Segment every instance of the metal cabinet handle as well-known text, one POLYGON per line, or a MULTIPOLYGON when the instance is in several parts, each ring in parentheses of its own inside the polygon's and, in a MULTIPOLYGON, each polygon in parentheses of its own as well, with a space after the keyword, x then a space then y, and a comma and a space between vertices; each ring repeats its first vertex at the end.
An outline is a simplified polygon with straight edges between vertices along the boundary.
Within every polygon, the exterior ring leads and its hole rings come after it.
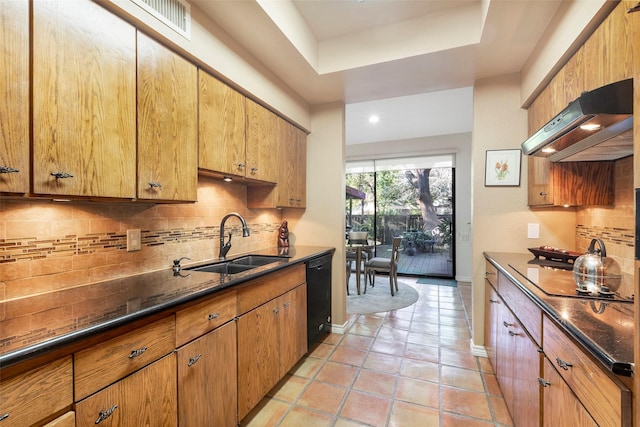
POLYGON ((243 163, 242 163, 235 164, 236 167, 241 168, 245 168, 246 166, 247 165, 243 163))
POLYGON ((94 424, 98 424, 103 421, 110 417, 118 407, 117 403, 110 408, 105 410, 100 411, 99 416, 96 420, 94 424))
POLYGON ((162 188, 162 185, 158 182, 150 182, 148 183, 150 187, 151 188, 162 188))
POLYGON ((51 172, 53 173, 49 174, 57 179, 73 178, 73 175, 65 172, 51 172))
POLYGON ((541 386, 546 387, 550 386, 551 384, 550 382, 540 377, 538 377, 538 381, 541 386))
POLYGON ((141 355, 149 349, 146 346, 139 349, 132 350, 129 356, 129 359, 132 359, 141 355))
POLYGON ((282 305, 284 305, 284 308, 289 308, 290 304, 290 302, 286 302, 282 305))
POLYGON ((495 272, 491 272, 487 271, 486 273, 485 271, 485 276, 491 276, 496 274, 495 272))
POLYGON ((508 331, 508 334, 513 337, 514 336, 519 336, 522 334, 511 331, 508 331))
POLYGON ((202 356, 202 354, 199 354, 189 359, 188 365, 189 367, 193 365, 199 361, 202 356))
POLYGON ((538 194, 541 196, 547 196, 548 194, 549 193, 543 191, 538 194))
POLYGON ((277 307, 273 310, 274 314, 278 314, 280 309, 277 307))
POLYGON ((9 417, 9 413, 5 413, 5 414, 0 415, 0 421, 2 421, 8 418, 9 417))
POLYGON ((210 313, 208 316, 208 320, 213 320, 219 317, 220 315, 220 313, 218 312, 214 313, 210 313))
POLYGON ((251 173, 255 173, 254 174, 257 172, 258 168, 254 167, 250 169, 251 173))
POLYGON ((489 302, 492 304, 499 304, 499 300, 495 300, 489 299, 489 302))
MULTIPOLYGON (((19 172, 19 170, 11 167, 5 166, 0 166, 0 173, 15 173, 19 172)), ((0 421, 2 420, 0 417, 0 421)))
POLYGON ((569 362, 567 362, 558 357, 556 360, 557 365, 563 369, 563 370, 567 370, 572 367, 573 367, 573 364, 569 362))
POLYGON ((514 326, 515 326, 515 324, 511 324, 505 321, 503 321, 503 326, 508 328, 514 326))

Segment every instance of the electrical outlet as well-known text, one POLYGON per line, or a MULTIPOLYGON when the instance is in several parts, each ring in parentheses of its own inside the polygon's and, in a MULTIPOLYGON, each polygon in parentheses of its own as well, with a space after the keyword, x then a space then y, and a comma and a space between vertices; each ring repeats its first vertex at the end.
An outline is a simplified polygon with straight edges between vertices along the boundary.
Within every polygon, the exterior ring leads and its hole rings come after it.
POLYGON ((528 226, 528 230, 527 237, 530 239, 538 239, 539 237, 539 224, 537 223, 529 223, 528 226))
POLYGON ((141 250, 141 230, 137 229, 127 230, 127 250, 128 252, 141 250))

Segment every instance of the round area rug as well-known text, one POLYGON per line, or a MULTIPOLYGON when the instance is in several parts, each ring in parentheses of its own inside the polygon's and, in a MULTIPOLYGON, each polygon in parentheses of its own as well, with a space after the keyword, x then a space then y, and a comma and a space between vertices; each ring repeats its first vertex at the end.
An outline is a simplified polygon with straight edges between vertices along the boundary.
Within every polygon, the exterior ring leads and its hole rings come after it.
MULTIPOLYGON (((363 314, 383 312, 399 309, 412 305, 417 301, 419 296, 417 291, 412 287, 398 280, 398 290, 393 297, 391 296, 388 276, 376 276, 375 287, 367 286, 367 294, 357 295, 356 287, 355 274, 352 273, 349 284, 349 289, 350 295, 347 296, 347 314, 363 314)), ((361 279, 361 284, 362 292, 364 289, 364 279, 361 279)))

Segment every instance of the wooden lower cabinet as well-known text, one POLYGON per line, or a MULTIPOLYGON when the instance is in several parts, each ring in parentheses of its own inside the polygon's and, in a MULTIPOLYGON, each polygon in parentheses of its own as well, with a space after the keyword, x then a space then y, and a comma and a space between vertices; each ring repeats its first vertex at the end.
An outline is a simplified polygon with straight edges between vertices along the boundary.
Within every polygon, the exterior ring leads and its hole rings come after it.
POLYGON ((178 395, 178 415, 181 426, 203 426, 232 427, 237 425, 237 365, 236 322, 232 321, 183 346, 177 350, 178 395))
POLYGON ((514 314, 506 305, 495 289, 487 281, 486 286, 486 302, 485 341, 488 345, 488 354, 507 406, 515 425, 519 427, 525 426, 538 427, 541 419, 540 410, 540 386, 538 380, 540 375, 541 353, 538 346, 530 336, 514 314))
POLYGON ((36 368, 31 369, 18 375, 0 380, 0 418, 2 426, 19 426, 42 425, 42 421, 49 420, 66 408, 71 408, 73 401, 73 372, 71 356, 67 356, 36 368))
POLYGON ((249 412, 306 352, 306 322, 299 319, 306 319, 306 283, 238 317, 238 348, 246 350, 238 351, 238 419, 242 420, 249 412))
POLYGON ((543 421, 543 427, 576 427, 599 426, 597 424, 553 366, 546 357, 544 358, 543 377, 540 382, 543 384, 543 406, 544 410, 543 421))
POLYGON ((76 425, 75 416, 75 412, 69 411, 46 424, 42 427, 75 427, 76 425))
POLYGON ((177 426, 177 414, 176 361, 175 352, 147 366, 81 401, 76 404, 76 427, 99 425, 106 426, 177 426))

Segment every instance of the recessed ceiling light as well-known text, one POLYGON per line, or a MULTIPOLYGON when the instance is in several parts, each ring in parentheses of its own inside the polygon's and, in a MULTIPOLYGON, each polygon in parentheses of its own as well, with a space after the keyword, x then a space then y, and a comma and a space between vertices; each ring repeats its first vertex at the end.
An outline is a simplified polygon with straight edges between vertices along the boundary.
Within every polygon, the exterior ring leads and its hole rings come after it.
POLYGON ((379 122, 379 116, 375 115, 371 115, 369 118, 369 122, 371 123, 375 123, 379 122))
POLYGON ((556 149, 549 147, 545 148, 544 147, 541 151, 544 153, 555 153, 556 151, 556 149))

